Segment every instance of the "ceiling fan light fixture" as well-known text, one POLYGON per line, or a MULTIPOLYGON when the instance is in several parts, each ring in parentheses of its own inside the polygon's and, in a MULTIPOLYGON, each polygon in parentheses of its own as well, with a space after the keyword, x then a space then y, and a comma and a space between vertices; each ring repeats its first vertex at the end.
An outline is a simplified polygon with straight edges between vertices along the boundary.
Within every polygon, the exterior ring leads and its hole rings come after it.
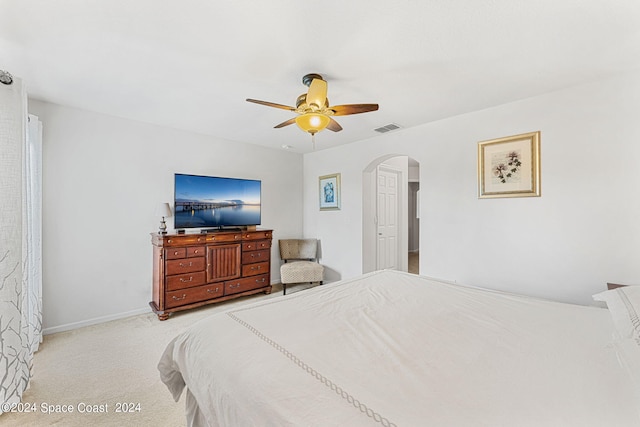
POLYGON ((277 129, 296 123, 300 129, 312 135, 312 141, 314 141, 314 134, 328 128, 331 132, 338 132, 343 129, 341 125, 334 120, 332 116, 341 116, 364 113, 378 110, 378 104, 348 104, 331 106, 327 97, 327 82, 318 74, 308 74, 303 77, 303 83, 309 87, 308 91, 298 96, 295 107, 255 99, 247 98, 246 101, 267 106, 290 111, 298 114, 298 116, 287 120, 273 127, 277 129))
POLYGON ((314 134, 324 129, 328 126, 330 122, 330 118, 326 115, 318 113, 308 113, 297 116, 295 119, 296 124, 304 131, 309 133, 314 134))

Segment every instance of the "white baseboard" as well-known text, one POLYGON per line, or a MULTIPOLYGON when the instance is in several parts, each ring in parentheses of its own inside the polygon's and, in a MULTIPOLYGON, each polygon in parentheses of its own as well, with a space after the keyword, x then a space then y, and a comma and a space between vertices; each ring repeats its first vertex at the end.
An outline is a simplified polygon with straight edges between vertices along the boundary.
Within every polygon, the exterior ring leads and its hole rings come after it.
MULTIPOLYGON (((86 320, 43 329, 43 335, 47 335, 76 329, 97 324, 120 319, 133 316, 151 312, 151 309, 148 307, 121 313, 120 313, 99 317, 86 320)), ((281 284, 279 280, 271 281, 271 285, 277 285, 281 284)))
POLYGON ((140 309, 94 318, 86 320, 43 329, 43 335, 47 335, 55 333, 63 332, 80 328, 97 324, 120 319, 137 315, 151 312, 150 307, 140 309))

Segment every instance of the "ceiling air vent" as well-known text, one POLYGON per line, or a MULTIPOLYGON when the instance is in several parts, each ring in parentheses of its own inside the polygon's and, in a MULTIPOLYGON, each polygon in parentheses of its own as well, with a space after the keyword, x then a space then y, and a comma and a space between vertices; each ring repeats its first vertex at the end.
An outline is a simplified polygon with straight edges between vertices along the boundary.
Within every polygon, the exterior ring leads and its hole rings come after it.
POLYGON ((373 130, 380 133, 384 133, 395 130, 400 128, 400 126, 392 123, 375 129, 373 130))

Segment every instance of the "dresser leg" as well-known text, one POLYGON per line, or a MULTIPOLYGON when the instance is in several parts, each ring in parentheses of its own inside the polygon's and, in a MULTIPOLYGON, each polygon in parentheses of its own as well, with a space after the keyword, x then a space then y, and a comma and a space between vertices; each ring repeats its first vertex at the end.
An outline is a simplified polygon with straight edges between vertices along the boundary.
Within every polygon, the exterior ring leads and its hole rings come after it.
POLYGON ((167 313, 163 311, 159 310, 154 301, 149 301, 149 305, 154 313, 156 314, 159 320, 163 321, 168 319, 171 313, 167 313))

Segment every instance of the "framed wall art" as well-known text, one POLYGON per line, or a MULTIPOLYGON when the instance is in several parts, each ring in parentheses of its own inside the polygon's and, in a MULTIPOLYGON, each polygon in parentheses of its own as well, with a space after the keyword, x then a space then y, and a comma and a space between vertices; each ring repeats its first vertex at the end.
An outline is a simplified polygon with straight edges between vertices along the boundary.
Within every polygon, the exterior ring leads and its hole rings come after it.
POLYGON ((528 197, 537 197, 541 196, 540 183, 540 131, 484 141, 478 143, 478 184, 479 198, 528 197))
POLYGON ((319 181, 320 210, 339 210, 341 205, 340 186, 340 173, 335 174, 320 176, 319 181))

